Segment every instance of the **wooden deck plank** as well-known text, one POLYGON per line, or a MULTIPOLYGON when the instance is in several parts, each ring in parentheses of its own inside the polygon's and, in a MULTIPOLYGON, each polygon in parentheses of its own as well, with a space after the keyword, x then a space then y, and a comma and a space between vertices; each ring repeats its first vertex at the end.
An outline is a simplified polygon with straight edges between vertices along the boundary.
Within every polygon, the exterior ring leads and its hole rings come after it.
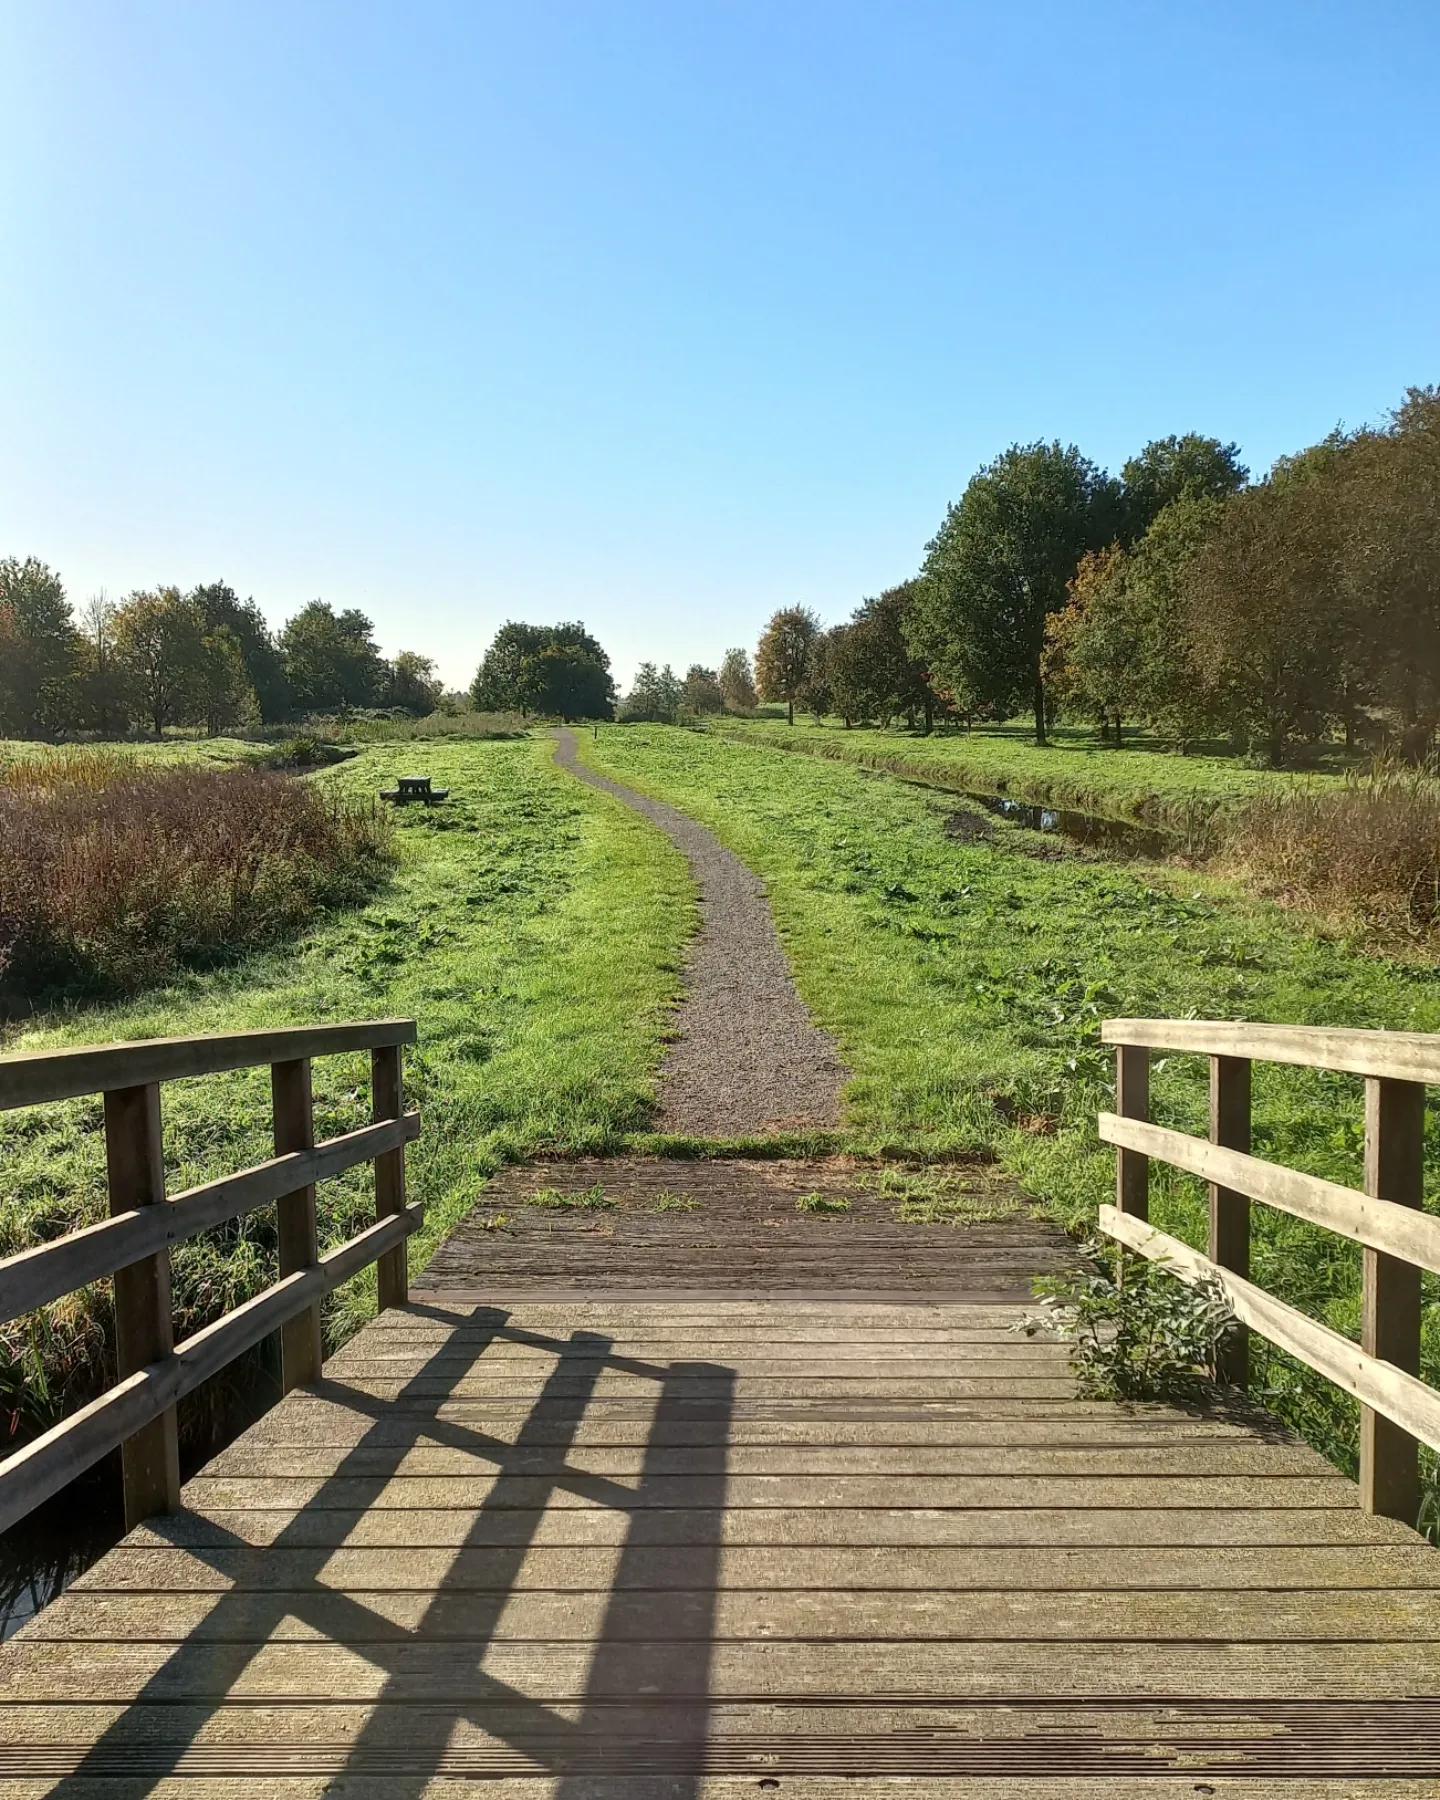
POLYGON ((312 1392, 294 1393, 186 1488, 184 1511, 142 1526, 0 1652, 0 1794, 86 1800, 250 1800, 397 1800, 739 1800, 772 1778, 795 1800, 834 1800, 879 1791, 963 1800, 1416 1800, 1440 1790, 1440 1557, 1405 1527, 1358 1512, 1353 1486, 1287 1433, 1249 1413, 1084 1400, 1054 1346, 1012 1335, 1005 1309, 778 1300, 459 1306, 424 1298, 367 1328, 312 1392))
MULTIPOLYGON (((1197 1476, 1333 1476, 1319 1456, 1307 1448, 1236 1441, 1158 1448, 1099 1449, 1088 1445, 1059 1447, 1039 1446, 903 1447, 881 1444, 773 1446, 726 1446, 726 1477, 883 1475, 889 1481, 954 1475, 1119 1478, 1197 1476)), ((469 1444, 424 1446, 411 1449, 355 1447, 346 1452, 346 1475, 403 1478, 470 1476, 503 1462, 507 1474, 553 1477, 570 1472, 631 1479, 640 1476, 683 1476, 694 1463, 696 1445, 614 1448, 520 1447, 473 1432, 469 1444)), ((266 1446, 235 1448, 208 1464, 209 1478, 263 1480, 328 1476, 336 1460, 332 1447, 266 1446)))
MULTIPOLYGON (((395 1510, 533 1510, 539 1507, 644 1510, 724 1506, 727 1510, 784 1506, 812 1509, 884 1507, 894 1502, 898 1488, 889 1476, 758 1476, 664 1475, 646 1479, 578 1476, 565 1486, 542 1477, 498 1475, 369 1478, 342 1474, 321 1478, 197 1478, 188 1488, 192 1503, 201 1506, 395 1510)), ((1329 1476, 1088 1478, 1012 1476, 904 1478, 898 1487, 909 1505, 930 1508, 1092 1508, 1122 1511, 1135 1505, 1150 1508, 1329 1508, 1345 1503, 1354 1486, 1337 1474, 1329 1476)))
POLYGON ((351 1648, 377 1643, 405 1644, 421 1632, 428 1644, 454 1643, 458 1653, 483 1661, 490 1644, 593 1644, 603 1639, 609 1654, 619 1644, 867 1643, 879 1649, 906 1643, 1144 1643, 1164 1657, 1172 1644, 1435 1643, 1440 1657, 1440 1607, 1433 1589, 1244 1590, 1225 1587, 1149 1590, 889 1590, 779 1587, 639 1590, 451 1592, 443 1581, 438 1590, 406 1592, 300 1587, 228 1594, 69 1592, 41 1612, 28 1633, 30 1642, 256 1646, 341 1641, 351 1648))
POLYGON ((877 1508, 671 1508, 640 1513, 572 1508, 495 1511, 480 1516, 465 1511, 271 1508, 194 1508, 141 1527, 125 1542, 138 1546, 300 1545, 322 1548, 417 1548, 500 1547, 531 1543, 558 1548, 636 1544, 651 1549, 671 1545, 925 1547, 1101 1547, 1120 1552, 1145 1548, 1250 1546, 1323 1547, 1418 1545, 1414 1533, 1392 1521, 1367 1517, 1352 1504, 1353 1494, 1332 1508, 1174 1508, 1164 1509, 970 1508, 949 1510, 893 1505, 877 1508))
POLYGON ((701 1643, 686 1655, 675 1642, 607 1642, 601 1657, 593 1643, 527 1643, 484 1640, 469 1657, 454 1644, 403 1640, 389 1645, 344 1641, 227 1646, 160 1643, 54 1643, 30 1636, 27 1629, 5 1648, 5 1702, 269 1701, 296 1700, 476 1705, 503 1694, 531 1696, 537 1703, 631 1700, 640 1693, 654 1702, 770 1698, 821 1700, 1023 1699, 1026 1703, 1100 1697, 1132 1701, 1379 1700, 1431 1695, 1440 1690, 1440 1642, 1406 1638, 1374 1643, 1167 1642, 1152 1655, 1131 1644, 1089 1640, 890 1643, 880 1655, 870 1643, 765 1641, 701 1643))
MULTIPOLYGON (((1117 1558, 1110 1547, 771 1544, 754 1546, 726 1544, 714 1559, 717 1583, 737 1590, 818 1589, 851 1594, 862 1591, 1045 1591, 1386 1589, 1428 1590, 1440 1587, 1440 1559, 1427 1547, 1384 1545, 1150 1547, 1143 1558, 1117 1558)), ((698 1534, 689 1545, 649 1546, 642 1566, 626 1562, 619 1544, 526 1548, 518 1560, 496 1558, 491 1547, 335 1547, 319 1561, 311 1549, 214 1546, 202 1557, 171 1547, 122 1547, 73 1584, 69 1594, 135 1592, 143 1594, 302 1591, 313 1586, 346 1592, 487 1593, 684 1589, 694 1577, 692 1549, 706 1541, 698 1534)))

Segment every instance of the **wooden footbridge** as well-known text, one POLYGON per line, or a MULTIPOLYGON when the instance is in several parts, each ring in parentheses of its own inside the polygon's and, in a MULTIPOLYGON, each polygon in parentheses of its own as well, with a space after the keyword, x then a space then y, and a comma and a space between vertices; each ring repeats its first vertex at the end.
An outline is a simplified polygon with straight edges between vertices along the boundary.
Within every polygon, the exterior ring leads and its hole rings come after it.
MULTIPOLYGON (((1118 1193, 1104 1227, 1134 1251, 1222 1281, 1238 1319, 1324 1372, 1363 1403, 1361 1489, 1263 1416, 1222 1402, 1196 1410, 1080 1398, 1062 1347, 1013 1333, 1029 1270, 1053 1263, 1057 1245, 1038 1227, 949 1235, 926 1280, 889 1283, 886 1247, 868 1226, 789 1294, 731 1280, 767 1224, 762 1210, 664 1263, 650 1289, 597 1291, 573 1272, 481 1281, 479 1254, 445 1258, 427 1291, 406 1295, 404 1147, 419 1127, 402 1103, 399 1057, 414 1028, 397 1022, 0 1059, 0 1108, 103 1092, 113 1217, 0 1265, 0 1317, 14 1319, 113 1273, 120 1359, 116 1387, 0 1466, 0 1521, 12 1522, 118 1446, 132 1531, 0 1652, 0 1797, 389 1800, 475 1793, 501 1800, 717 1800, 770 1791, 807 1800, 903 1793, 1022 1800, 1261 1800, 1418 1799, 1440 1793, 1440 1559, 1414 1532, 1417 1442, 1440 1443, 1440 1399, 1419 1381, 1420 1270, 1440 1271, 1440 1221, 1420 1207, 1424 1086, 1440 1079, 1440 1040, 1373 1033, 1118 1021, 1118 1105, 1101 1130, 1119 1149, 1118 1193), (1247 1142, 1251 1058, 1343 1070, 1365 1081, 1369 1146, 1364 1194, 1256 1160, 1247 1142), (159 1149, 162 1082, 254 1063, 273 1065, 275 1160, 169 1198, 159 1149), (1364 1245, 1367 1304, 1361 1345, 1269 1298, 1248 1279, 1248 1208, 1272 1204, 1364 1245), (176 1241, 268 1204, 280 1211, 277 1285, 185 1342, 172 1342, 167 1253, 176 1241), (175 1402, 278 1329, 288 1396, 180 1490, 175 1402), (360 1047, 374 1054, 375 1124, 318 1147, 310 1131, 309 1060, 360 1047), (1212 1059, 1213 1131, 1205 1143, 1150 1122, 1145 1084, 1151 1047, 1212 1059), (1165 1239, 1146 1222, 1148 1159, 1163 1158, 1213 1184, 1209 1255, 1165 1239), (377 1171, 377 1222, 337 1251, 316 1247, 314 1183, 370 1159, 377 1171), (321 1368, 318 1302, 370 1261, 380 1262, 382 1314, 321 1368)), ((1244 1370, 1240 1335, 1226 1343, 1224 1375, 1244 1370)))

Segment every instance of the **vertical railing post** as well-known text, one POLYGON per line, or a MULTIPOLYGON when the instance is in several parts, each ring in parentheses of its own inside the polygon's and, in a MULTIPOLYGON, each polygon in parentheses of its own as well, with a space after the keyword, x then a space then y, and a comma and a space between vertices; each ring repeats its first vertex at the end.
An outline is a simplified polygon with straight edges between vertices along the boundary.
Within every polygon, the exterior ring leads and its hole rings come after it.
MULTIPOLYGON (((1121 1045, 1117 1050, 1116 1085, 1116 1111, 1119 1116, 1145 1121, 1149 1118, 1150 1049, 1144 1046, 1121 1045)), ((1140 1152, 1120 1147, 1117 1153, 1117 1175, 1116 1204, 1119 1211, 1140 1220, 1147 1220, 1149 1211, 1149 1158, 1140 1152)))
MULTIPOLYGON (((396 1044, 372 1050, 373 1117, 376 1122, 403 1117, 404 1106, 402 1047, 396 1044)), ((405 1180, 405 1148, 403 1144, 392 1151, 385 1152, 375 1158, 376 1211, 378 1220, 404 1211, 406 1203, 405 1180)), ((378 1303, 381 1310, 406 1304, 408 1297, 408 1246, 403 1243, 377 1260, 378 1303)))
MULTIPOLYGON (((314 1147, 313 1103, 311 1065, 307 1058, 274 1063, 271 1068, 274 1144, 278 1155, 314 1147)), ((280 1278, 314 1267, 318 1259, 316 1190, 312 1183, 288 1193, 276 1202, 280 1278)), ((320 1380, 323 1356, 321 1310, 318 1301, 281 1326, 282 1391, 320 1380)))
MULTIPOLYGON (((1397 1204, 1416 1207, 1422 1204, 1425 1086, 1421 1083, 1395 1079, 1368 1078, 1366 1090, 1365 1192, 1397 1204)), ((1362 1349, 1413 1376, 1419 1373, 1421 1322, 1421 1279, 1418 1267, 1367 1246, 1363 1251, 1364 1287, 1362 1349)), ((1371 1409, 1361 1406, 1360 1485, 1365 1510, 1415 1524, 1420 1498, 1417 1442, 1407 1431, 1371 1409)))
MULTIPOLYGON (((112 1215, 166 1202, 159 1085, 151 1083, 105 1092, 104 1109, 109 1207, 112 1215)), ((114 1290, 117 1372, 121 1380, 170 1354, 174 1343, 169 1252, 163 1250, 115 1272, 114 1290)), ((121 1448, 124 1512, 127 1529, 158 1513, 176 1509, 180 1490, 176 1412, 173 1406, 128 1438, 121 1448)))
MULTIPOLYGON (((1210 1135, 1215 1145, 1249 1154, 1251 1147, 1251 1064, 1249 1059, 1215 1054, 1210 1059, 1210 1135)), ((1248 1197, 1212 1182, 1209 1186, 1209 1256, 1218 1266, 1247 1280, 1250 1272, 1250 1203, 1248 1197)), ((1215 1371, 1216 1379, 1245 1389, 1249 1380, 1249 1336, 1247 1328, 1237 1322, 1231 1326, 1217 1349, 1215 1371)))

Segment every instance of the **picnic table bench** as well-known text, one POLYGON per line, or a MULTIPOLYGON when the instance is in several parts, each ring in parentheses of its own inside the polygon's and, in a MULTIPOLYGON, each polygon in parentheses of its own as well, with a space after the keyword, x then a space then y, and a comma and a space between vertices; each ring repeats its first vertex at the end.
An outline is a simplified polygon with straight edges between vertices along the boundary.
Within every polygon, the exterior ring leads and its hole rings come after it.
POLYGON ((400 776, 394 789, 382 790, 380 797, 397 805, 419 800, 427 805, 440 803, 448 797, 448 789, 433 789, 430 776, 400 776))

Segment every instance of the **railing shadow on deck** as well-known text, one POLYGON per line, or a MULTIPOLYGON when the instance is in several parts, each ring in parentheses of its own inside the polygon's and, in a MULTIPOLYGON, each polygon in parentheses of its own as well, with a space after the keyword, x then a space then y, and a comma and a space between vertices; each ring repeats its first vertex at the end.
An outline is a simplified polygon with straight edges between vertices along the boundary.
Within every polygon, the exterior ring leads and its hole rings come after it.
MULTIPOLYGON (((395 1399, 425 1400, 420 1411, 360 1393, 341 1379, 324 1379, 309 1392, 360 1413, 372 1422, 294 1519, 262 1550, 208 1516, 176 1514, 154 1518, 148 1530, 224 1573, 236 1550, 258 1560, 287 1551, 283 1587, 237 1588, 220 1595, 197 1636, 178 1645, 123 1713, 71 1767, 72 1778, 123 1780, 126 1796, 148 1794, 182 1769, 191 1749, 285 1619, 313 1620, 317 1636, 366 1659, 382 1675, 377 1694, 355 1704, 368 1718, 351 1741, 269 1743, 266 1771, 247 1769, 237 1747, 234 1773, 261 1781, 287 1759, 290 1773, 385 1777, 387 1796, 410 1800, 441 1774, 456 1726, 478 1726, 511 1752, 504 1769, 557 1777, 556 1800, 582 1800, 596 1775, 629 1773, 629 1743, 657 1701, 666 1705, 667 1735, 660 1757, 675 1800, 698 1794, 710 1723, 710 1680, 735 1370, 711 1363, 653 1364, 617 1354, 609 1337, 582 1331, 560 1340, 517 1328, 504 1310, 476 1307, 463 1323, 483 1330, 474 1352, 438 1396, 427 1391, 455 1339, 449 1336, 395 1399), (602 1619, 593 1641, 573 1644, 590 1662, 583 1695, 531 1697, 482 1668, 544 1512, 533 1496, 536 1453, 543 1449, 549 1492, 568 1491, 628 1517, 602 1619), (420 1445, 461 1450, 496 1477, 416 1625, 404 1627, 322 1580, 326 1564, 398 1472, 405 1456, 420 1445), (567 1467, 602 1374, 611 1368, 651 1378, 657 1389, 638 1486, 567 1467), (513 1440, 440 1417, 441 1409, 494 1345, 508 1342, 552 1352, 557 1360, 513 1440), (678 1544, 654 1528, 645 1488, 667 1469, 664 1453, 684 1445, 693 1461, 693 1542, 678 1544), (427 1665, 413 1654, 428 1643, 451 1647, 454 1659, 428 1701, 417 1695, 427 1665), (454 1576, 466 1552, 483 1547, 489 1562, 482 1591, 454 1576), (182 1666, 203 1643, 208 1661, 203 1700, 188 1693, 182 1666), (713 1448, 692 1448, 672 1426, 701 1416, 713 1423, 713 1448), (185 1728, 162 1738, 154 1731, 153 1705, 184 1707, 185 1728), (457 1595, 464 1594, 468 1628, 462 1638, 442 1627, 457 1595), (698 1376, 713 1390, 698 1412, 692 1386, 698 1376), (320 1513, 338 1516, 334 1529, 311 1536, 320 1513), (404 1739, 396 1737, 396 1702, 406 1702, 404 1739), (509 1533, 489 1529, 502 1512, 517 1523, 509 1533), (505 1728, 481 1710, 503 1707, 505 1728)), ((408 1313, 456 1323, 456 1313, 412 1304, 408 1313)))

